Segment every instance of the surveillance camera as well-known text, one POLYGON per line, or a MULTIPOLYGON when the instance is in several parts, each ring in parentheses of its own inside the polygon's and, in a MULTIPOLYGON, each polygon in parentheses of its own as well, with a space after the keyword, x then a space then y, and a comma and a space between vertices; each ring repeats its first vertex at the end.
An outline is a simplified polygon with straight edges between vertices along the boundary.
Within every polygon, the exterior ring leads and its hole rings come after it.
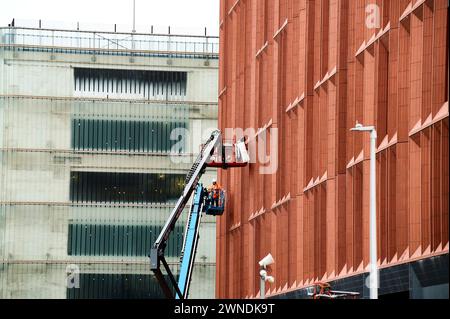
POLYGON ((270 253, 260 261, 259 260, 259 264, 260 266, 265 268, 270 265, 274 263, 275 262, 271 254, 270 253))
POLYGON ((260 271, 260 275, 262 280, 264 281, 268 281, 269 283, 273 283, 275 280, 276 279, 272 276, 267 276, 267 271, 263 269, 263 270, 260 271))
POLYGON ((275 278, 272 276, 267 276, 265 280, 269 282, 270 283, 274 283, 275 282, 275 278))

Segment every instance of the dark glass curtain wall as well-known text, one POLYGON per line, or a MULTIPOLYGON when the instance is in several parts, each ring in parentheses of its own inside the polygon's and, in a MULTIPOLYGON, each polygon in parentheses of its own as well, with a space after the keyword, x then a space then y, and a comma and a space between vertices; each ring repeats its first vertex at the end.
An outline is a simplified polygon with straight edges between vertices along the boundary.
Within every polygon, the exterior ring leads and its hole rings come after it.
POLYGON ((72 122, 72 148, 76 150, 124 151, 137 152, 170 152, 178 140, 171 140, 171 132, 176 129, 186 129, 186 122, 136 121, 104 120, 92 119, 74 119, 72 122))
MULTIPOLYGON (((68 256, 128 256, 132 257, 137 256, 147 257, 151 248, 162 228, 160 225, 117 225, 81 224, 69 224, 68 237, 68 256)), ((183 227, 180 222, 180 225, 176 226, 169 240, 169 244, 166 250, 166 256, 175 257, 180 255, 183 241, 183 227)))
POLYGON ((103 202, 126 203, 165 203, 176 200, 180 196, 184 186, 185 178, 185 174, 151 174, 129 173, 103 172, 80 172, 76 171, 71 173, 70 196, 70 200, 74 202, 103 202))
POLYGON ((186 95, 187 72, 159 71, 122 70, 114 69, 77 68, 76 68, 74 70, 74 89, 78 92, 91 92, 115 94, 127 94, 140 95, 144 98, 150 99, 151 98, 169 96, 182 96, 186 95))

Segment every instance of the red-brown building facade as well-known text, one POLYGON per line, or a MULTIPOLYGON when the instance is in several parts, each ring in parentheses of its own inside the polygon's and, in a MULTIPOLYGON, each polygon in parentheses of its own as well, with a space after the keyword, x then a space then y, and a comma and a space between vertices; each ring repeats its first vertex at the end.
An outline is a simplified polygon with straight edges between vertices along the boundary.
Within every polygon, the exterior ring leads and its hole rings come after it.
POLYGON ((259 260, 270 252, 276 261, 269 271, 277 280, 267 287, 269 297, 301 297, 303 289, 318 281, 325 281, 367 295, 362 280, 369 270, 369 135, 349 131, 358 122, 367 125, 375 125, 378 133, 377 154, 377 190, 378 254, 381 271, 380 296, 410 291, 408 297, 425 297, 434 295, 428 287, 446 286, 448 298, 449 199, 448 21, 448 0, 221 0, 220 29, 220 73, 219 120, 221 128, 257 128, 269 132, 278 128, 278 168, 274 174, 261 174, 259 168, 264 164, 254 163, 244 169, 221 171, 220 180, 229 193, 226 214, 217 223, 217 279, 216 296, 222 298, 257 298, 259 290, 259 260), (440 277, 445 266, 447 279, 424 283, 423 274, 436 272, 440 277), (400 282, 393 286, 391 277, 400 282))

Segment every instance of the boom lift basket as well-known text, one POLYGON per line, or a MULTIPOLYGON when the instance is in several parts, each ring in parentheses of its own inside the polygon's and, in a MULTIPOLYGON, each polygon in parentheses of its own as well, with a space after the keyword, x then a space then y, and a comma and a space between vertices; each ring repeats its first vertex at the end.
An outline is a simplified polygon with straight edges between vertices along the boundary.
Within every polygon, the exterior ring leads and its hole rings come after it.
POLYGON ((215 148, 214 152, 211 157, 210 161, 206 166, 211 167, 221 168, 225 169, 237 167, 244 167, 248 165, 249 161, 249 157, 244 140, 243 139, 236 143, 224 143, 215 148))
POLYGON ((219 195, 218 204, 219 205, 214 205, 213 200, 211 194, 208 194, 206 200, 205 198, 206 203, 204 207, 204 212, 205 210, 206 215, 215 216, 222 216, 224 213, 226 201, 226 192, 223 190, 221 190, 219 195))

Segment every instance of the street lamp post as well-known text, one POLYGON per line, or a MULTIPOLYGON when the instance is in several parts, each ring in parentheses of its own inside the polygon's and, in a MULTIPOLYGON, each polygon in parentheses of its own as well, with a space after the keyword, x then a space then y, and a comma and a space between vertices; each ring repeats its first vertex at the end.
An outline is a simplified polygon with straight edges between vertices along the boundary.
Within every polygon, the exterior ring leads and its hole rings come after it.
POLYGON ((355 127, 350 131, 361 132, 370 132, 370 279, 369 285, 370 293, 370 299, 378 299, 378 288, 377 257, 377 230, 376 207, 376 149, 377 133, 374 126, 362 126, 361 124, 357 123, 355 127))
POLYGON ((135 14, 136 12, 136 4, 135 0, 133 0, 133 28, 132 32, 135 33, 136 31, 136 18, 135 20, 136 16, 135 14))
POLYGON ((265 299, 265 278, 264 280, 263 276, 260 276, 260 299, 265 299))
POLYGON ((133 23, 132 30, 131 40, 132 42, 132 50, 135 50, 135 44, 134 33, 136 33, 136 2, 137 1, 133 0, 133 18, 132 25, 133 23))

